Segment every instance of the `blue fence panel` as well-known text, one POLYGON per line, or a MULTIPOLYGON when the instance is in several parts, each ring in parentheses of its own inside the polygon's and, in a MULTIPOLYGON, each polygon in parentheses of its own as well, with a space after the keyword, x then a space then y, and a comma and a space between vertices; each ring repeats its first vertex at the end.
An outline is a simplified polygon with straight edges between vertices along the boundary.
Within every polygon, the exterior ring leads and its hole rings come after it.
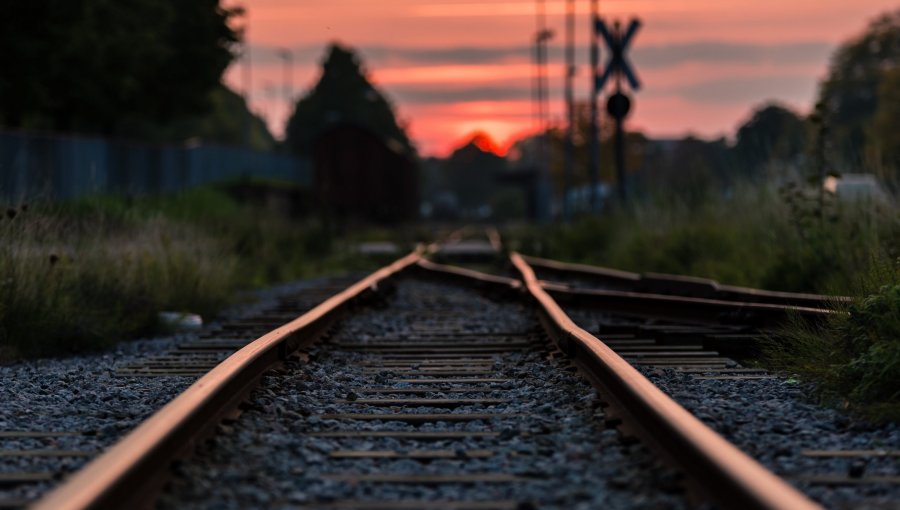
POLYGON ((311 166, 308 161, 287 155, 233 147, 210 145, 152 145, 90 137, 4 132, 0 131, 0 202, 13 203, 32 198, 65 199, 100 193, 126 193, 130 194, 169 193, 204 184, 249 177, 276 179, 295 183, 308 188, 311 184, 311 166))

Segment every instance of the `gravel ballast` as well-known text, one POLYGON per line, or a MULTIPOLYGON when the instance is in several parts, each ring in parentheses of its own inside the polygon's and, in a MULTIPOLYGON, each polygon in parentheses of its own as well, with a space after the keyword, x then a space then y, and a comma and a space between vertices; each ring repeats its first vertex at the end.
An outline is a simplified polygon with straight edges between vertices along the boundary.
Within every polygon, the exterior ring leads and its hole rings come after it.
MULTIPOLYGON (((867 478, 900 476, 900 460, 896 456, 900 448, 900 428, 895 423, 877 426, 856 421, 836 410, 812 403, 814 388, 790 378, 775 375, 762 379, 700 379, 715 373, 687 373, 667 368, 646 366, 637 367, 645 376, 698 418, 769 469, 827 508, 900 508, 900 484, 888 482, 877 483, 863 482, 867 478), (822 457, 810 455, 815 450, 860 450, 893 452, 893 456, 870 455, 843 457, 822 457), (860 482, 847 484, 812 483, 807 478, 824 475, 854 478, 860 482)), ((570 309, 566 312, 582 327, 592 332, 600 330, 598 337, 603 338, 601 323, 609 319, 607 314, 581 309, 570 309)))
POLYGON ((300 295, 305 291, 330 282, 325 278, 291 283, 251 292, 243 298, 251 302, 230 308, 216 321, 197 333, 186 333, 122 343, 107 352, 91 355, 20 362, 0 367, 0 432, 61 432, 66 434, 38 438, 4 437, 0 433, 0 451, 8 453, 0 456, 0 475, 12 473, 51 473, 55 479, 25 484, 0 484, 0 502, 25 502, 34 500, 58 483, 61 477, 83 466, 95 455, 111 445, 190 385, 197 378, 182 376, 150 377, 124 377, 115 375, 118 369, 167 352, 181 344, 195 340, 197 334, 215 329, 223 322, 257 315, 277 305, 281 297, 300 295), (79 452, 80 456, 32 456, 11 454, 22 450, 63 450, 79 452))
POLYGON ((493 355, 491 377, 511 380, 476 384, 488 390, 469 392, 452 383, 415 398, 491 398, 509 401, 456 407, 378 406, 357 402, 369 398, 410 398, 410 394, 368 394, 373 387, 407 390, 418 385, 397 380, 406 377, 387 368, 363 373, 362 364, 374 360, 366 352, 331 348, 329 343, 377 343, 417 334, 424 337, 435 334, 447 320, 457 321, 456 334, 487 340, 515 332, 525 338, 545 340, 532 311, 523 305, 490 300, 460 287, 415 281, 401 281, 389 300, 344 318, 328 341, 314 351, 311 363, 287 363, 284 368, 267 374, 238 421, 220 427, 220 432, 179 465, 160 502, 163 508, 345 508, 347 500, 386 503, 402 500, 453 501, 515 501, 522 508, 592 509, 597 508, 688 508, 676 475, 639 444, 623 441, 616 430, 603 427, 603 411, 595 391, 564 361, 550 360, 544 350, 512 350, 493 355), (324 415, 339 413, 452 413, 459 415, 474 412, 519 415, 470 421, 432 421, 416 425, 401 421, 329 419, 324 415), (431 484, 340 480, 339 476, 396 475, 514 475, 517 481, 431 484), (496 432, 496 437, 425 441, 387 437, 338 438, 314 436, 310 433, 373 430, 420 432, 496 432), (330 457, 337 450, 390 451, 402 454, 421 450, 457 452, 453 457, 424 462, 412 459, 343 459, 330 457), (492 456, 471 459, 468 452, 488 449, 492 456))

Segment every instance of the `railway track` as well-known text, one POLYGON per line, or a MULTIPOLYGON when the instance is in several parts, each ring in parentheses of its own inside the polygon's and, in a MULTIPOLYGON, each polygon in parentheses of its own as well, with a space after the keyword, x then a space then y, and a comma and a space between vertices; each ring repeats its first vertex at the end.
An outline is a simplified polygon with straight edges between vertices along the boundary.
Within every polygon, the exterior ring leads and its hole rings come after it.
MULTIPOLYGON (((817 508, 816 504, 732 445, 674 402, 640 373, 648 367, 694 372, 704 379, 765 379, 769 374, 748 371, 706 344, 714 340, 733 345, 770 327, 786 303, 744 302, 654 294, 652 307, 631 289, 574 291, 571 285, 540 282, 526 259, 514 253, 510 259, 520 277, 516 279, 434 264, 414 252, 338 293, 304 315, 265 334, 228 357, 111 449, 36 504, 37 508, 111 508, 149 502, 170 479, 159 502, 163 507, 206 506, 283 506, 309 508, 505 508, 688 507, 703 499, 725 508, 817 508), (565 304, 574 317, 605 339, 605 343, 573 322, 554 298, 565 304), (653 316, 659 310, 679 307, 682 311, 653 316), (628 303, 609 309, 614 296, 628 303), (191 459, 169 465, 194 450, 191 459)), ((170 356, 127 369, 122 375, 196 375, 218 361, 210 356, 184 364, 170 356)), ((810 306, 788 305, 812 317, 825 313, 810 306)))
POLYGON ((611 473, 625 478, 625 467, 642 459, 652 465, 653 455, 642 449, 636 453, 596 428, 603 414, 592 387, 572 373, 564 360, 548 361, 547 340, 534 316, 522 304, 490 300, 468 289, 418 280, 403 280, 380 307, 369 307, 347 319, 314 351, 315 363, 296 364, 266 378, 252 402, 260 408, 185 464, 161 499, 165 509, 208 503, 212 506, 292 505, 319 509, 432 508, 515 509, 528 504, 557 508, 589 507, 613 500, 620 507, 638 495, 678 508, 681 499, 653 487, 672 485, 673 474, 658 466, 649 470, 641 486, 596 490, 611 473), (240 465, 247 462, 242 436, 275 438, 288 453, 255 457, 252 471, 266 474, 252 480, 241 474, 234 493, 221 494, 212 471, 241 472, 240 465), (273 474, 288 466, 298 477, 285 483, 273 474), (303 387, 303 397, 290 396, 286 388, 303 387), (282 406, 281 414, 265 410, 282 406))

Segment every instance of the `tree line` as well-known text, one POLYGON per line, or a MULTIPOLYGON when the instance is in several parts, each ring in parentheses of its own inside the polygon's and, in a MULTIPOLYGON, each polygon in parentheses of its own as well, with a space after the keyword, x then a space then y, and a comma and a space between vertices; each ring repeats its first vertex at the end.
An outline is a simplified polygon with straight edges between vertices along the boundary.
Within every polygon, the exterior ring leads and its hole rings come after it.
MULTIPOLYGON (((0 122, 0 128, 88 133, 155 141, 183 141, 190 138, 232 144, 249 143, 259 148, 272 148, 275 143, 262 120, 249 112, 243 98, 220 83, 222 74, 238 55, 242 38, 242 8, 223 6, 219 0, 36 0, 9 5, 0 19, 0 122)), ((871 171, 893 181, 900 180, 900 8, 876 18, 861 35, 842 45, 835 53, 812 114, 804 116, 778 104, 763 104, 738 130, 733 141, 688 139, 653 141, 636 132, 628 136, 628 167, 642 170, 637 179, 694 194, 729 183, 734 178, 762 179, 783 178, 788 171, 808 174, 871 171)), ((287 124, 285 146, 294 153, 307 155, 318 132, 331 124, 346 122, 364 127, 404 152, 415 154, 414 147, 389 100, 368 80, 365 67, 353 50, 334 44, 325 55, 320 81, 299 99, 287 124)), ((577 142, 586 145, 586 110, 578 114, 577 142)), ((550 132, 552 147, 560 146, 559 132, 550 132)), ((471 175, 459 177, 472 185, 471 175)), ((501 168, 492 158, 489 167, 501 168)), ((586 183, 587 175, 575 176, 586 183)))
POLYGON ((243 11, 240 7, 224 7, 219 0, 37 0, 8 4, 0 22, 0 128, 80 133, 155 141, 182 141, 193 138, 223 143, 246 142, 249 123, 251 145, 269 149, 274 142, 261 119, 250 116, 242 98, 221 84, 222 74, 238 54, 242 34, 240 23, 243 11))
MULTIPOLYGON (((628 134, 626 157, 631 173, 629 177, 640 193, 676 196, 689 203, 702 202, 708 194, 726 192, 738 182, 799 183, 818 185, 822 176, 850 173, 873 173, 896 191, 900 191, 900 8, 877 17, 862 34, 842 44, 833 54, 826 78, 820 83, 818 95, 808 114, 802 114, 782 104, 770 101, 756 107, 730 140, 723 138, 707 140, 692 136, 670 140, 653 140, 638 132, 628 134)), ((579 168, 586 169, 587 105, 579 105, 576 114, 576 141, 580 155, 579 168)), ((551 169, 558 187, 562 180, 562 132, 555 130, 550 133, 552 152, 551 169)), ((612 169, 612 149, 605 126, 601 126, 603 168, 612 169)), ((576 176, 579 185, 587 182, 586 171, 576 176)), ((608 183, 616 177, 610 173, 601 177, 608 183)))
MULTIPOLYGON (((876 18, 861 35, 842 44, 833 55, 827 77, 821 84, 816 104, 806 116, 773 101, 758 106, 731 139, 706 140, 691 136, 675 140, 654 140, 637 131, 627 136, 627 162, 635 188, 645 195, 665 193, 690 203, 701 203, 708 195, 726 193, 738 182, 793 182, 818 179, 822 175, 856 172, 875 173, 890 183, 900 183, 900 8, 876 18)), ((404 149, 413 150, 402 123, 396 119, 392 105, 367 78, 365 68, 358 56, 350 48, 332 45, 323 61, 321 80, 300 99, 288 124, 286 145, 299 154, 308 154, 317 133, 331 125, 346 122, 365 127, 385 140, 395 142, 404 149)), ((481 150, 473 140, 444 160, 427 159, 423 163, 424 191, 436 204, 451 203, 460 208, 472 210, 493 202, 493 195, 504 193, 502 180, 511 181, 510 171, 515 171, 510 162, 481 150)), ((587 184, 588 105, 583 104, 576 107, 576 185, 587 184)), ((563 133, 559 128, 549 131, 551 176, 557 190, 562 188, 563 133)), ((612 149, 607 126, 601 126, 603 182, 613 183, 612 149)), ((534 160, 537 137, 522 139, 512 150, 526 166, 534 160)))

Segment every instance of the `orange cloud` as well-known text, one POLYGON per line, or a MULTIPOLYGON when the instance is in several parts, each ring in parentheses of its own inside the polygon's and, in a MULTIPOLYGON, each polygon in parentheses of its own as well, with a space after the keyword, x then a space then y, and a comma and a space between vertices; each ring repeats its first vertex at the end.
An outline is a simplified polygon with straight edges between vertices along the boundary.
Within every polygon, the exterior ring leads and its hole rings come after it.
POLYGON ((463 83, 496 81, 500 79, 504 80, 527 79, 532 76, 534 72, 530 64, 500 64, 496 65, 454 65, 419 67, 393 68, 370 71, 371 76, 376 83, 383 84, 463 83))

